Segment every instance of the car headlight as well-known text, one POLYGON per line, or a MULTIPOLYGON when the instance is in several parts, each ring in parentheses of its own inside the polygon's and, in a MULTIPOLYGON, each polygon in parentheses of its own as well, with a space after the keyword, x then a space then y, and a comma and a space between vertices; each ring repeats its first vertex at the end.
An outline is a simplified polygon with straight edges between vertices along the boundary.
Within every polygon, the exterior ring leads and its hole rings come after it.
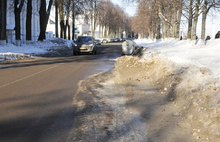
POLYGON ((77 46, 77 44, 74 45, 77 46))
POLYGON ((93 44, 88 45, 91 46, 93 46, 93 44))

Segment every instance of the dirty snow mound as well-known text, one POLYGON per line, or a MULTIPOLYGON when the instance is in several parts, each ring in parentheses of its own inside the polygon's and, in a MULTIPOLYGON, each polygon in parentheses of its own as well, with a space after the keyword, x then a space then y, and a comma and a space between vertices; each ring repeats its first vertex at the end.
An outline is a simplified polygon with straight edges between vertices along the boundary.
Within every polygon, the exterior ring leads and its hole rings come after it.
POLYGON ((220 82, 219 78, 216 78, 208 68, 203 67, 199 67, 192 65, 184 66, 175 63, 169 60, 165 57, 160 55, 156 52, 151 53, 146 53, 144 58, 140 59, 136 57, 126 56, 117 59, 115 66, 115 74, 117 82, 141 82, 141 84, 153 84, 156 86, 160 86, 160 91, 162 95, 170 95, 170 100, 173 101, 173 107, 177 107, 178 109, 173 115, 177 116, 182 119, 178 121, 178 125, 186 129, 191 133, 192 137, 200 141, 218 141, 220 137, 220 95, 219 86, 220 82))

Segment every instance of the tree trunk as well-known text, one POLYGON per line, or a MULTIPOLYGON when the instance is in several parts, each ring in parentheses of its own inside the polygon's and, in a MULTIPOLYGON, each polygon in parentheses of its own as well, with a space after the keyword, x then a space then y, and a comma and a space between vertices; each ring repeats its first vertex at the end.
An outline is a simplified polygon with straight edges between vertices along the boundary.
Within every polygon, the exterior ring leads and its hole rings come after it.
POLYGON ((192 36, 192 40, 196 40, 197 39, 196 30, 198 21, 199 11, 199 6, 200 0, 195 0, 198 2, 195 2, 199 4, 196 4, 196 6, 194 18, 193 23, 192 36))
POLYGON ((120 26, 118 29, 118 37, 119 39, 121 34, 120 30, 120 26))
POLYGON ((58 5, 57 0, 55 2, 55 35, 58 39, 59 36, 58 31, 58 5))
POLYGON ((38 39, 39 41, 43 41, 44 38, 45 40, 45 34, 48 21, 50 13, 51 8, 53 1, 54 0, 50 0, 49 3, 47 11, 46 10, 46 0, 41 0, 41 4, 39 13, 40 15, 40 34, 38 39))
POLYGON ((205 0, 203 7, 202 16, 202 27, 201 32, 202 30, 201 36, 202 44, 205 44, 205 36, 206 24, 207 10, 207 2, 208 4, 207 0, 205 0))
POLYGON ((103 33, 104 26, 102 24, 102 30, 101 33, 103 39, 104 37, 104 31, 103 33))
POLYGON ((95 37, 96 24, 97 20, 97 13, 96 0, 94 0, 95 4, 94 9, 94 14, 93 19, 94 17, 93 22, 94 20, 93 31, 93 36, 95 37))
POLYGON ((162 24, 162 38, 164 41, 165 37, 165 26, 166 25, 162 24))
POLYGON ((149 29, 149 37, 152 41, 153 39, 153 34, 152 29, 153 28, 149 29))
MULTIPOLYGON (((68 29, 69 25, 69 6, 67 6, 65 14, 66 20, 64 22, 64 39, 67 39, 66 36, 67 35, 69 40, 69 27, 68 29), (68 33, 68 35, 66 34, 68 33)), ((70 6, 70 0, 69 1, 68 5, 69 4, 70 6)))
POLYGON ((99 25, 99 39, 100 37, 101 25, 99 25))
POLYGON ((182 13, 182 6, 183 0, 180 0, 179 3, 179 8, 178 15, 177 26, 177 30, 176 35, 178 38, 179 39, 180 39, 180 35, 181 37, 180 32, 180 24, 182 13))
POLYGON ((156 20, 156 27, 157 25, 156 30, 156 35, 157 33, 156 37, 156 40, 159 40, 160 38, 160 33, 161 25, 160 27, 161 21, 159 16, 161 9, 160 8, 162 7, 158 6, 158 9, 155 11, 157 12, 156 15, 157 17, 156 18, 157 22, 156 20))
POLYGON ((59 18, 60 26, 60 38, 64 38, 64 20, 63 7, 63 3, 59 3, 59 14, 60 20, 59 18))
POLYGON ((46 29, 44 27, 46 23, 46 0, 41 0, 40 11, 39 10, 40 20, 40 34, 38 40, 42 40, 45 39, 45 33, 44 29, 46 29))
POLYGON ((93 31, 94 25, 93 21, 94 23, 93 19, 93 8, 90 12, 90 16, 91 28, 91 35, 94 36, 94 31, 93 33, 94 29, 93 31))
POLYGON ((188 26, 187 39, 191 39, 191 36, 192 32, 191 34, 192 30, 192 17, 193 19, 192 10, 192 0, 190 0, 189 13, 188 26))
POLYGON ((28 0, 27 5, 27 11, 26 26, 26 40, 27 40, 31 41, 32 39, 32 33, 31 35, 32 27, 31 25, 32 21, 32 0, 28 0))
POLYGON ((15 21, 15 33, 16 41, 16 45, 19 46, 21 45, 20 41, 21 39, 20 34, 21 36, 20 27, 20 15, 24 2, 24 0, 22 0, 20 4, 19 5, 19 1, 18 0, 14 0, 14 7, 15 21))
POLYGON ((75 1, 76 0, 72 0, 73 5, 71 6, 73 6, 72 9, 72 40, 76 39, 75 38, 75 3, 74 5, 75 1))
POLYGON ((106 39, 107 35, 107 25, 105 25, 104 36, 106 39))
POLYGON ((68 31, 68 40, 72 39, 70 37, 70 25, 69 24, 67 25, 68 31))
POLYGON ((176 0, 172 1, 175 3, 173 3, 174 7, 173 11, 174 15, 173 13, 172 26, 172 38, 176 38, 176 30, 177 16, 177 6, 176 8, 177 1, 176 0))
POLYGON ((6 34, 6 21, 7 7, 7 1, 5 0, 0 0, 0 45, 2 45, 6 44, 6 37, 7 39, 6 34))
POLYGON ((61 20, 60 23, 60 38, 64 38, 64 20, 61 20))
MULTIPOLYGON (((67 19, 66 23, 67 27, 68 31, 67 29, 68 35, 68 40, 70 40, 70 27, 69 22, 70 12, 69 8, 70 9, 69 5, 67 8, 67 19)), ((71 1, 69 0, 68 2, 70 6, 71 1)))
POLYGON ((64 35, 64 39, 66 39, 66 33, 67 25, 67 21, 66 19, 63 23, 63 27, 64 35))
POLYGON ((111 33, 110 26, 110 22, 108 25, 107 33, 108 33, 107 37, 110 38, 111 38, 111 33))
MULTIPOLYGON (((74 12, 72 12, 72 40, 74 40, 75 39, 75 15, 74 12)), ((74 6, 73 6, 73 9, 74 9, 74 6)), ((74 4, 73 4, 74 5, 74 4)))
MULTIPOLYGON (((167 21, 168 27, 167 34, 168 38, 171 38, 172 36, 171 29, 170 31, 171 27, 171 19, 172 15, 171 11, 169 11, 167 15, 167 17, 168 23, 167 21)), ((168 9, 171 9, 171 6, 167 6, 170 8, 168 9)))

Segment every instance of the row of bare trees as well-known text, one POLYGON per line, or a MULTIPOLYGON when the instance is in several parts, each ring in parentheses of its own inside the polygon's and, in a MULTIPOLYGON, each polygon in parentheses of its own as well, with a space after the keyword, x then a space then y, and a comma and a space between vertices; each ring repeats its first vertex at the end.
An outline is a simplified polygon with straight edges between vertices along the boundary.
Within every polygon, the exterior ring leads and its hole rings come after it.
POLYGON ((92 31, 92 35, 94 36, 95 27, 99 27, 99 37, 111 37, 111 35, 114 37, 121 37, 122 32, 125 31, 127 32, 125 33, 130 33, 131 31, 131 27, 129 23, 129 18, 122 8, 117 5, 113 4, 110 0, 102 0, 97 2, 96 5, 95 10, 93 15, 95 15, 94 18, 94 22, 91 21, 91 23, 94 23, 92 31))
POLYGON ((68 36, 69 41, 70 39, 70 33, 72 32, 72 39, 74 39, 75 31, 74 26, 75 28, 75 20, 78 14, 86 18, 85 19, 89 20, 91 25, 90 27, 91 29, 91 35, 95 37, 95 32, 97 27, 99 27, 99 37, 110 37, 111 33, 112 33, 114 37, 120 37, 122 32, 126 30, 128 32, 132 31, 129 25, 129 18, 124 11, 118 5, 114 5, 110 0, 56 0, 54 1, 55 11, 55 20, 56 28, 55 33, 56 37, 64 38, 65 40, 68 36), (72 30, 71 32, 70 29, 70 19, 72 19, 72 30), (58 32, 58 24, 60 24, 60 29, 58 32))
MULTIPOLYGON (((55 8, 55 36, 66 39, 68 37, 69 41, 71 39, 70 35, 72 34, 72 39, 74 39, 75 31, 74 26, 75 28, 75 20, 77 15, 83 15, 90 20, 91 28, 91 33, 94 37, 96 28, 99 27, 99 37, 110 37, 111 34, 115 37, 120 37, 123 30, 127 33, 131 32, 131 28, 130 19, 123 9, 117 5, 113 4, 110 0, 49 0, 46 5, 46 0, 38 0, 35 2, 40 2, 40 7, 39 11, 40 19, 39 24, 40 22, 40 32, 38 40, 42 40, 45 39, 45 34, 47 25, 49 18, 51 7, 54 6, 55 8), (72 19, 72 25, 70 25, 70 19, 72 19), (58 24, 61 26, 58 32, 58 24), (70 26, 72 26, 72 31, 70 31, 70 26)), ((32 0, 13 0, 13 6, 15 17, 15 29, 16 41, 21 40, 20 23, 21 19, 20 18, 21 11, 24 5, 27 4, 26 29, 26 40, 31 40, 31 33, 32 29, 31 25, 32 21, 32 7, 33 3, 32 0)), ((0 8, 1 6, 0 15, 1 18, 0 23, 1 32, 0 30, 0 40, 6 40, 6 24, 7 4, 7 0, 0 0, 0 8)))
MULTIPOLYGON (((47 4, 46 4, 46 0, 38 0, 34 2, 40 2, 40 8, 39 12, 40 18, 39 24, 40 22, 40 33, 38 39, 38 40, 42 40, 45 39, 45 34, 47 25, 49 18, 52 5, 54 4, 56 11, 56 37, 58 37, 58 14, 59 12, 60 21, 59 21, 61 29, 60 32, 60 37, 62 38, 66 38, 66 29, 68 29, 68 34, 70 34, 70 30, 69 19, 70 17, 74 19, 74 15, 79 13, 83 10, 83 6, 86 1, 84 0, 51 0, 47 1, 49 3, 47 4), (66 19, 64 23, 64 14, 66 15, 66 19)), ((27 4, 26 29, 26 40, 31 40, 31 33, 32 29, 31 25, 32 21, 32 0, 15 0, 12 2, 12 6, 14 10, 15 22, 15 31, 16 45, 17 45, 21 44, 19 43, 21 39, 21 33, 20 29, 21 25, 20 26, 21 21, 20 16, 24 4, 27 4)), ((0 19, 1 17, 0 24, 0 41, 2 40, 6 40, 6 26, 7 4, 8 0, 0 0, 0 8, 1 6, 0 15, 0 19)), ((70 39, 70 36, 67 37, 70 39)), ((11 1, 9 1, 10 3, 11 5, 11 1)), ((73 31, 74 33, 74 29, 73 27, 73 31)), ((73 24, 74 26, 74 21, 73 24)))
MULTIPOLYGON (((25 3, 25 0, 14 0, 12 4, 13 4, 14 13, 15 23, 15 31, 16 45, 20 45, 21 35, 21 24, 20 26, 21 17, 20 15, 23 7, 25 3)), ((46 0, 40 0, 41 5, 40 6, 40 12, 39 10, 40 18, 40 34, 38 40, 41 40, 45 39, 45 35, 47 22, 49 18, 51 6, 53 2, 53 0, 50 0, 48 5, 48 9, 46 11, 46 0)), ((6 40, 6 24, 7 6, 7 2, 11 2, 12 1, 2 0, 0 2, 1 9, 0 16, 1 20, 0 25, 0 40, 6 40)), ((26 28, 26 38, 27 40, 31 40, 31 33, 32 29, 31 25, 32 19, 32 0, 27 0, 27 9, 26 28)))
POLYGON ((198 20, 198 18, 201 14, 202 18, 201 40, 205 40, 205 33, 206 21, 207 15, 212 8, 215 9, 219 8, 220 4, 220 0, 184 0, 186 1, 180 0, 139 0, 138 3, 138 8, 136 16, 133 19, 132 30, 135 30, 140 33, 144 34, 148 34, 151 39, 156 38, 156 39, 160 39, 162 34, 163 38, 179 38, 180 36, 180 29, 181 19, 186 18, 188 22, 188 28, 187 39, 189 39, 196 40, 197 36, 196 35, 196 31, 198 20))
POLYGON ((66 39, 68 37, 69 41, 71 38, 71 33, 72 31, 72 39, 74 39, 75 29, 74 30, 75 24, 75 20, 77 15, 82 14, 84 14, 86 9, 86 4, 92 2, 89 0, 55 0, 54 7, 55 5, 55 22, 56 26, 55 31, 55 36, 58 37, 66 39), (72 19, 72 30, 71 32, 70 29, 70 19, 72 19), (60 26, 60 31, 58 31, 58 23, 60 26), (59 22, 58 20, 59 18, 59 22))

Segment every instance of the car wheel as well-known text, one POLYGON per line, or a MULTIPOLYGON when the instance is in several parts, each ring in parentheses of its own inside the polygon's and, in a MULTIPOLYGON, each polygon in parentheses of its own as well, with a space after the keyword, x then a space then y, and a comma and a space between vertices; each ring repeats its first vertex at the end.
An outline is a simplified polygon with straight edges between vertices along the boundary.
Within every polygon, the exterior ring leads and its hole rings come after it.
POLYGON ((95 50, 93 50, 92 53, 92 55, 95 55, 95 50))
POLYGON ((79 53, 76 51, 74 51, 74 55, 78 55, 79 53))

